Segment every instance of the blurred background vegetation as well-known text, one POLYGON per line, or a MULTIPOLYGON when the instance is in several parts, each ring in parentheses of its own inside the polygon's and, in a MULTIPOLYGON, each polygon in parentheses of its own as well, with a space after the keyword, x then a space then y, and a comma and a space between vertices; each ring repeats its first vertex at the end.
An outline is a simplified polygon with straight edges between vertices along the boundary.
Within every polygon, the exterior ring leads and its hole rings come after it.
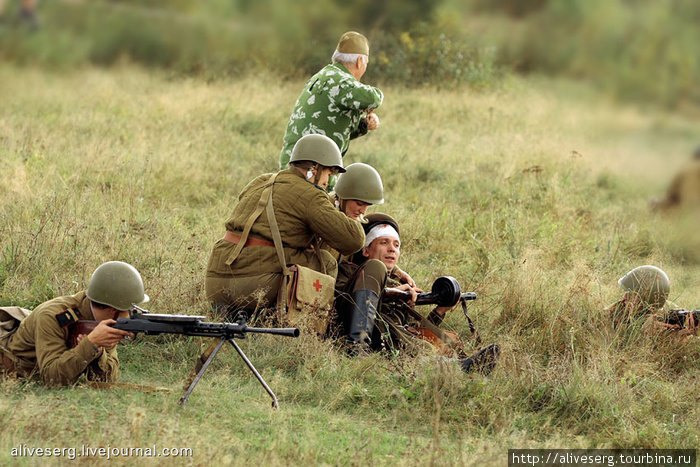
POLYGON ((366 81, 373 83, 444 88, 467 86, 476 89, 495 86, 509 72, 560 75, 589 81, 618 98, 677 109, 696 109, 700 101, 700 54, 696 46, 700 41, 700 3, 695 0, 656 1, 652 0, 416 0, 355 1, 325 0, 291 2, 284 0, 58 0, 39 2, 39 28, 31 29, 17 20, 18 0, 6 0, 0 30, 0 60, 60 68, 71 68, 87 64, 110 65, 126 61, 169 70, 178 75, 199 75, 211 80, 265 71, 290 79, 304 78, 328 62, 339 35, 350 28, 365 32, 372 44, 372 58, 366 81))

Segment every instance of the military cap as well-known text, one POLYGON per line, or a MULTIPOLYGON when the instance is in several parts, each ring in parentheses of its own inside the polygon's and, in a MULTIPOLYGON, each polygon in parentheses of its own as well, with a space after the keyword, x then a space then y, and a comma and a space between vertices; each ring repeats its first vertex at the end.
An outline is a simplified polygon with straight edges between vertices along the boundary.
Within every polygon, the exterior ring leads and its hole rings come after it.
POLYGON ((337 51, 341 53, 350 54, 363 54, 369 56, 369 45, 365 36, 355 31, 349 31, 342 35, 337 46, 337 51))
POLYGON ((365 218, 367 222, 363 224, 363 228, 366 234, 374 227, 380 224, 388 224, 392 226, 400 236, 400 231, 398 223, 390 216, 388 214, 380 213, 370 213, 365 218))

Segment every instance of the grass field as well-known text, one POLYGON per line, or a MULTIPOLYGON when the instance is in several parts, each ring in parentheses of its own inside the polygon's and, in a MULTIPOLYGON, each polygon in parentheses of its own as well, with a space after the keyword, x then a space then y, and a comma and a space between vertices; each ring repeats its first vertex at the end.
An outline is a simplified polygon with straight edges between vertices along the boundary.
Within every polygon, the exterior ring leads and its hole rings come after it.
MULTIPOLYGON (((305 335, 295 340, 256 335, 240 344, 280 398, 280 411, 271 410, 268 397, 231 348, 225 348, 182 409, 176 404, 200 346, 198 338, 144 337, 119 349, 124 382, 169 388, 170 392, 120 389, 52 388, 11 380, 0 381, 0 460, 42 465, 66 459, 12 456, 18 446, 50 448, 191 448, 193 455, 166 459, 174 464, 195 465, 252 463, 506 465, 508 448, 696 448, 700 442, 697 384, 700 371, 698 339, 680 342, 630 329, 614 332, 603 309, 622 295, 615 281, 631 268, 643 264, 660 265, 672 279, 672 301, 687 308, 700 306, 700 244, 697 212, 650 215, 647 199, 662 195, 670 179, 700 141, 697 119, 646 108, 621 107, 572 82, 508 78, 496 89, 480 92, 384 87, 385 103, 380 109, 381 129, 352 143, 345 162, 368 162, 383 175, 387 203, 378 209, 396 216, 402 227, 402 266, 426 289, 439 274, 455 275, 465 289, 480 294, 471 311, 484 341, 502 344, 501 365, 488 377, 464 374, 431 358, 346 358, 330 344, 305 335)), ((141 271, 154 312, 201 314, 207 311, 202 282, 207 259, 241 188, 258 173, 275 170, 287 117, 303 83, 277 81, 271 76, 207 82, 151 73, 126 65, 108 71, 86 68, 58 75, 0 64, 0 216, 0 304, 33 307, 50 298, 83 290, 94 268, 107 259, 129 261, 141 271)), ((468 325, 456 309, 444 324, 469 339, 468 325)), ((152 465, 153 457, 121 457, 116 464, 152 465)))

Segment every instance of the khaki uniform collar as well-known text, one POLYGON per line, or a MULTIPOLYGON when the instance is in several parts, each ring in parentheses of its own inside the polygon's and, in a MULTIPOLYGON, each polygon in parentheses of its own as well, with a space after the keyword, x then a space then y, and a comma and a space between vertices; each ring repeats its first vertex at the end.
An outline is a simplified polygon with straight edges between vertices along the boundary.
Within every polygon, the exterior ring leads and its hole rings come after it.
POLYGON ((297 176, 313 186, 318 189, 324 192, 325 194, 325 190, 321 187, 306 179, 299 171, 292 167, 289 168, 284 170, 279 173, 284 174, 292 174, 297 176))
POLYGON ((290 167, 286 169, 281 171, 280 174, 292 174, 305 179, 301 173, 296 169, 292 167, 290 167))
POLYGON ((78 293, 73 296, 75 300, 80 304, 76 307, 81 315, 81 319, 86 320, 96 320, 92 312, 90 305, 90 301, 86 294, 86 290, 78 293))

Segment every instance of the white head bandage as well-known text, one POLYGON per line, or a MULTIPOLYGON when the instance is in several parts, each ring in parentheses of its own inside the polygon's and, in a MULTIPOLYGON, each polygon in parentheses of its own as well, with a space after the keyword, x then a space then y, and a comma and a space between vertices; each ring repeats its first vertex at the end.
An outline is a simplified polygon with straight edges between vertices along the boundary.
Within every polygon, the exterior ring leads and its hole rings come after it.
POLYGON ((391 225, 387 224, 380 224, 372 228, 372 229, 367 233, 364 246, 366 247, 370 245, 374 240, 380 237, 390 237, 395 239, 400 242, 400 238, 398 233, 391 225))

